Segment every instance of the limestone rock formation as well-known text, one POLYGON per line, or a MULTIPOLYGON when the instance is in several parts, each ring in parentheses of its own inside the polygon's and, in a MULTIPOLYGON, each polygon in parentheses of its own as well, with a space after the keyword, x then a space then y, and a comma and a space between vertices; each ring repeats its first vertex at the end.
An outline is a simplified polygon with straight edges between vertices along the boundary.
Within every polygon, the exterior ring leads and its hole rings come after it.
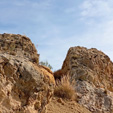
POLYGON ((47 104, 50 100, 52 96, 55 82, 53 76, 54 75, 47 70, 47 69, 42 67, 38 65, 39 56, 34 46, 30 40, 30 39, 24 36, 11 34, 0 34, 0 113, 45 113, 45 108, 47 104))
POLYGON ((19 35, 12 34, 8 34, 4 33, 5 34, 0 34, 0 52, 5 53, 12 55, 19 55, 17 56, 28 58, 31 62, 35 62, 39 63, 39 54, 37 54, 37 51, 34 45, 28 37, 21 35, 17 34, 19 35))
POLYGON ((78 102, 90 110, 91 112, 96 113, 113 113, 113 63, 111 62, 109 57, 102 52, 94 48, 90 49, 84 48, 85 47, 81 47, 77 46, 79 47, 71 47, 68 52, 63 64, 62 69, 54 73, 55 78, 59 78, 64 75, 69 74, 71 77, 71 79, 76 81, 75 88, 76 91, 78 96, 78 102))

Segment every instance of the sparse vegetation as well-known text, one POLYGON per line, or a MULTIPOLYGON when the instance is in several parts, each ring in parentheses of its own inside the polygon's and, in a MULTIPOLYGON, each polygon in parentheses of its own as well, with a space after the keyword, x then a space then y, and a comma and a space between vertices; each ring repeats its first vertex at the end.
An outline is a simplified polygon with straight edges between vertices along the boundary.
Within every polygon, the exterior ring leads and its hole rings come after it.
POLYGON ((56 86, 54 91, 54 95, 62 98, 69 99, 76 99, 76 96, 74 87, 73 83, 74 85, 74 81, 72 82, 70 82, 70 78, 69 75, 65 75, 67 76, 64 76, 60 79, 62 80, 56 80, 56 86))
POLYGON ((49 61, 44 61, 46 62, 42 61, 38 64, 46 66, 51 69, 53 69, 52 66, 47 62, 49 61))

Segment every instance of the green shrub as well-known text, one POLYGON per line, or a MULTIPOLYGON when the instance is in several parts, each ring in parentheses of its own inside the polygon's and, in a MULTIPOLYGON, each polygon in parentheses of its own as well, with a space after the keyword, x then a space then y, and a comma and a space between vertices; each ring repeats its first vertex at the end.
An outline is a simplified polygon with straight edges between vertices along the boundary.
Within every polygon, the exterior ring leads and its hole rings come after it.
POLYGON ((44 61, 46 62, 42 61, 38 64, 43 65, 51 69, 53 69, 52 66, 47 62, 49 61, 44 61))

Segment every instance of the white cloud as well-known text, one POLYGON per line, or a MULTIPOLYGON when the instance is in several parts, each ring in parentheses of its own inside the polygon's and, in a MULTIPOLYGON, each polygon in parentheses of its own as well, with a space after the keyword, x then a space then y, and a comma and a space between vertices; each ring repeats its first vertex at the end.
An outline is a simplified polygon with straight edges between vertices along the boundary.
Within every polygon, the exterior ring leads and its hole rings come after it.
POLYGON ((113 1, 111 0, 85 0, 81 6, 81 11, 82 9, 81 15, 85 17, 99 17, 104 16, 102 17, 109 16, 113 11, 113 7, 112 7, 113 5, 113 1))
POLYGON ((90 37, 95 38, 91 40, 101 39, 100 40, 102 41, 100 42, 98 40, 96 44, 100 43, 98 44, 105 46, 103 45, 112 45, 113 43, 113 16, 112 12, 113 14, 113 1, 111 0, 86 0, 82 3, 81 8, 81 14, 82 22, 83 22, 88 26, 86 27, 90 29, 88 29, 86 34, 89 36, 90 34, 90 37))
POLYGON ((49 10, 50 10, 52 6, 51 5, 51 1, 49 0, 44 0, 40 2, 40 1, 23 0, 11 0, 10 2, 5 0, 1 2, 0 3, 0 8, 1 6, 0 10, 1 8, 0 12, 2 15, 0 19, 0 22, 8 24, 8 23, 12 23, 17 24, 20 22, 22 23, 23 22, 25 23, 29 21, 34 22, 41 21, 39 20, 45 19, 46 14, 48 11, 49 10))

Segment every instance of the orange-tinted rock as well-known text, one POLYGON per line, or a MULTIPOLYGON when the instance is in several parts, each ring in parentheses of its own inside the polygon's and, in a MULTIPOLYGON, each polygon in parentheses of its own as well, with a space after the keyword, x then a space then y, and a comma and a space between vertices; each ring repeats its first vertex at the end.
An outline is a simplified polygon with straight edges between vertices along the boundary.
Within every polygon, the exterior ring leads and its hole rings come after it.
POLYGON ((55 84, 55 80, 53 74, 53 73, 48 67, 41 65, 39 67, 42 73, 50 78, 50 81, 55 84))
POLYGON ((68 52, 63 64, 62 69, 54 73, 55 78, 59 78, 61 76, 68 74, 70 75, 72 80, 76 80, 75 88, 78 94, 78 98, 79 96, 78 102, 86 107, 91 111, 95 113, 111 113, 112 111, 113 104, 112 101, 113 97, 108 94, 111 93, 113 94, 113 63, 111 62, 109 57, 102 52, 94 48, 90 49, 89 49, 82 47, 71 47, 68 52), (107 92, 109 92, 108 93, 104 93, 107 92), (101 95, 100 97, 98 96, 101 95), (108 103, 110 104, 107 104, 108 103))
POLYGON ((9 34, 3 33, 5 34, 0 34, 0 53, 7 53, 13 55, 19 55, 17 56, 28 58, 30 61, 35 62, 38 64, 39 64, 39 54, 37 54, 37 51, 34 45, 28 37, 22 35, 16 34, 18 35, 14 34, 9 34))
POLYGON ((40 68, 40 65, 39 67, 38 62, 35 62, 31 59, 33 59, 35 55, 38 60, 38 57, 37 52, 32 43, 27 37, 24 37, 20 35, 6 34, 2 34, 4 35, 0 35, 0 43, 1 47, 0 56, 0 112, 3 113, 45 113, 45 109, 53 94, 54 85, 55 81, 54 82, 53 74, 45 70, 45 68, 40 68), (15 52, 15 55, 10 54, 10 45, 13 43, 15 46, 16 47, 12 49, 11 52, 15 52), (5 50, 4 47, 8 49, 5 50), (44 70, 46 71, 41 71, 44 70), (9 49, 8 47, 9 45, 9 49))

